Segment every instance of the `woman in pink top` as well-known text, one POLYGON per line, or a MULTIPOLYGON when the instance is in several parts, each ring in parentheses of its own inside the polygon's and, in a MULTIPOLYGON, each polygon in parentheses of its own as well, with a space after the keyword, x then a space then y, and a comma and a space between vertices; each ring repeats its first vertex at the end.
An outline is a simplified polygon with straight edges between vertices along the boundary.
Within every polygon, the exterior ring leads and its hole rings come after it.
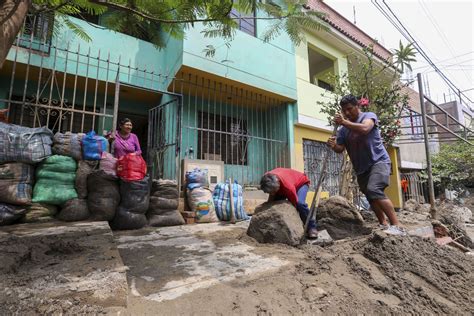
POLYGON ((133 133, 131 133, 133 126, 132 121, 127 118, 123 118, 119 123, 119 129, 111 135, 110 140, 113 141, 113 148, 115 157, 119 158, 126 155, 130 153, 135 153, 141 155, 142 151, 137 136, 133 133))

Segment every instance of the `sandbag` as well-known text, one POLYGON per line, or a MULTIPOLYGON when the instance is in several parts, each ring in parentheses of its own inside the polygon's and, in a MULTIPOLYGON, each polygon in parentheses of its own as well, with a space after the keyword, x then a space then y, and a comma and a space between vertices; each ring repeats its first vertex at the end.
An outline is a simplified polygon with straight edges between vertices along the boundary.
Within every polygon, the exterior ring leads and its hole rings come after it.
POLYGON ((186 172, 185 176, 186 180, 187 189, 192 189, 200 187, 207 187, 209 186, 208 175, 208 170, 206 169, 202 169, 196 168, 191 171, 186 172))
POLYGON ((191 190, 187 188, 187 198, 188 204, 190 208, 196 215, 196 223, 202 223, 217 222, 218 220, 215 210, 214 204, 212 196, 212 192, 208 189, 203 187, 198 187, 191 190))
MULTIPOLYGON (((231 217, 230 189, 229 183, 218 183, 215 188, 213 194, 213 199, 217 216, 222 221, 230 221, 231 217)), ((233 197, 233 207, 234 215, 236 220, 248 220, 249 218, 244 209, 243 204, 243 193, 242 186, 236 182, 232 185, 233 197)))
POLYGON ((87 179, 89 174, 98 169, 99 161, 92 161, 82 160, 78 162, 78 167, 76 173, 75 184, 75 188, 77 192, 79 199, 85 199, 88 193, 87 188, 87 179))
POLYGON ((0 122, 0 163, 13 162, 19 162, 33 164, 40 162, 53 154, 51 149, 53 133, 47 127, 31 128, 0 122))
POLYGON ((160 197, 152 196, 150 198, 150 205, 149 209, 154 209, 156 208, 170 210, 176 210, 178 207, 179 203, 178 199, 169 199, 160 197))
POLYGON ((74 186, 76 173, 76 163, 74 159, 66 156, 55 155, 48 158, 42 163, 38 167, 36 171, 36 182, 33 191, 33 197, 32 202, 39 203, 43 203, 55 205, 60 205, 71 199, 77 198, 77 193, 74 186))
POLYGON ((63 204, 57 217, 60 220, 68 222, 75 221, 80 221, 88 219, 90 215, 87 204, 87 200, 83 199, 72 199, 63 204))
POLYGON ((4 203, 0 203, 0 226, 9 225, 14 223, 22 217, 26 212, 26 208, 24 207, 16 206, 9 204, 4 203))
POLYGON ((107 152, 103 152, 101 156, 100 164, 99 169, 104 171, 107 174, 116 177, 117 175, 116 171, 117 169, 117 159, 111 154, 107 152))
POLYGON ((151 195, 168 199, 178 199, 179 197, 179 192, 177 184, 175 180, 168 180, 160 179, 158 180, 153 180, 152 184, 151 195))
POLYGON ((26 213, 20 220, 20 222, 25 223, 41 222, 45 222, 53 220, 58 211, 57 206, 48 204, 40 203, 33 203, 32 205, 25 207, 27 208, 26 213))
POLYGON ((145 214, 137 213, 130 212, 121 207, 119 207, 116 213, 114 219, 110 223, 111 228, 115 230, 127 230, 138 229, 143 227, 147 225, 147 219, 145 214))
POLYGON ((159 209, 155 209, 147 213, 148 221, 150 226, 160 227, 165 226, 172 226, 183 225, 185 222, 184 218, 178 210, 169 210, 167 209, 163 210, 159 209))
POLYGON ((0 165, 0 202, 18 205, 26 205, 31 204, 32 194, 32 186, 34 182, 34 166, 22 163, 8 163, 6 164, 0 165))
POLYGON ((89 131, 82 139, 82 144, 83 160, 100 160, 102 153, 107 151, 107 147, 108 141, 104 137, 96 135, 95 131, 89 131))
POLYGON ((52 150, 53 154, 67 156, 71 157, 78 161, 82 159, 82 150, 81 141, 85 134, 81 133, 76 134, 69 132, 64 133, 57 132, 53 138, 53 145, 52 150))
POLYGON ((120 193, 119 184, 116 178, 107 174, 100 170, 90 173, 87 180, 88 194, 87 203, 92 220, 105 221, 109 221, 113 219, 118 206, 120 202, 120 193))
POLYGON ((142 157, 143 156, 133 153, 131 153, 121 157, 117 160, 117 174, 122 180, 127 181, 138 181, 143 179, 146 175, 147 170, 146 163, 142 157))
POLYGON ((120 183, 120 190, 121 198, 120 207, 130 212, 135 213, 145 214, 149 207, 150 195, 150 186, 149 179, 150 178, 146 177, 139 181, 128 182, 121 180, 120 183))

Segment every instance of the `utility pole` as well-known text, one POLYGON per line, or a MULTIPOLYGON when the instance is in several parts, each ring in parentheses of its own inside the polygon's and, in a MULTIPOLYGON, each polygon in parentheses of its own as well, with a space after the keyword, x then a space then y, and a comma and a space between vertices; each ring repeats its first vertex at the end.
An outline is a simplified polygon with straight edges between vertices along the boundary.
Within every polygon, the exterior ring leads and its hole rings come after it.
POLYGON ((432 171, 431 160, 429 146, 428 131, 426 113, 424 98, 423 86, 422 79, 422 75, 418 72, 417 77, 419 90, 420 104, 422 115, 422 122, 423 128, 425 149, 427 166, 428 178, 429 197, 431 208, 430 212, 432 219, 436 219, 437 216, 436 211, 434 189, 432 171))

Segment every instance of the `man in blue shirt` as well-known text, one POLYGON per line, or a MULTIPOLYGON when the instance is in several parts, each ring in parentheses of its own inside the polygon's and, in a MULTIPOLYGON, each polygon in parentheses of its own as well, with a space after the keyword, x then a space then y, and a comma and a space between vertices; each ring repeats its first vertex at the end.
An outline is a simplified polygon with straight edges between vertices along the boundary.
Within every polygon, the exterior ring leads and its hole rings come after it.
POLYGON ((399 223, 391 200, 387 198, 384 192, 385 188, 389 185, 389 180, 391 168, 391 162, 388 154, 385 148, 380 134, 379 123, 376 114, 369 112, 361 112, 357 98, 352 95, 346 95, 341 99, 340 103, 343 115, 337 114, 335 118, 335 123, 342 126, 338 131, 337 137, 333 136, 328 141, 329 146, 337 153, 341 153, 346 149, 355 170, 360 189, 366 196, 379 221, 380 226, 388 233, 399 235, 404 235, 405 233, 403 229, 399 227, 399 223), (389 226, 386 218, 387 216, 391 226, 389 226))

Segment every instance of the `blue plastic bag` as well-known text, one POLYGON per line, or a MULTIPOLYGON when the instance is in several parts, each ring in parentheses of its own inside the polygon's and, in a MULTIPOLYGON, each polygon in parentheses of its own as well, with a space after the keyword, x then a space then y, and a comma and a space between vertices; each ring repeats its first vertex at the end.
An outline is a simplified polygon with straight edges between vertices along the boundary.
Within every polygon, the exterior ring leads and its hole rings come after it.
POLYGON ((207 187, 209 186, 208 179, 208 170, 206 169, 202 169, 196 168, 191 171, 186 172, 186 178, 187 188, 191 190, 196 188, 203 187, 207 187))
POLYGON ((95 131, 89 131, 86 135, 82 140, 83 160, 100 160, 103 152, 107 151, 107 139, 101 136, 96 135, 95 131))
MULTIPOLYGON (((217 184, 213 193, 213 197, 216 213, 218 217, 221 221, 230 221, 231 217, 230 200, 230 186, 228 182, 224 183, 219 183, 217 184)), ((233 185, 233 191, 234 215, 236 220, 247 220, 250 218, 246 213, 243 206, 243 192, 242 187, 236 180, 233 185)))

